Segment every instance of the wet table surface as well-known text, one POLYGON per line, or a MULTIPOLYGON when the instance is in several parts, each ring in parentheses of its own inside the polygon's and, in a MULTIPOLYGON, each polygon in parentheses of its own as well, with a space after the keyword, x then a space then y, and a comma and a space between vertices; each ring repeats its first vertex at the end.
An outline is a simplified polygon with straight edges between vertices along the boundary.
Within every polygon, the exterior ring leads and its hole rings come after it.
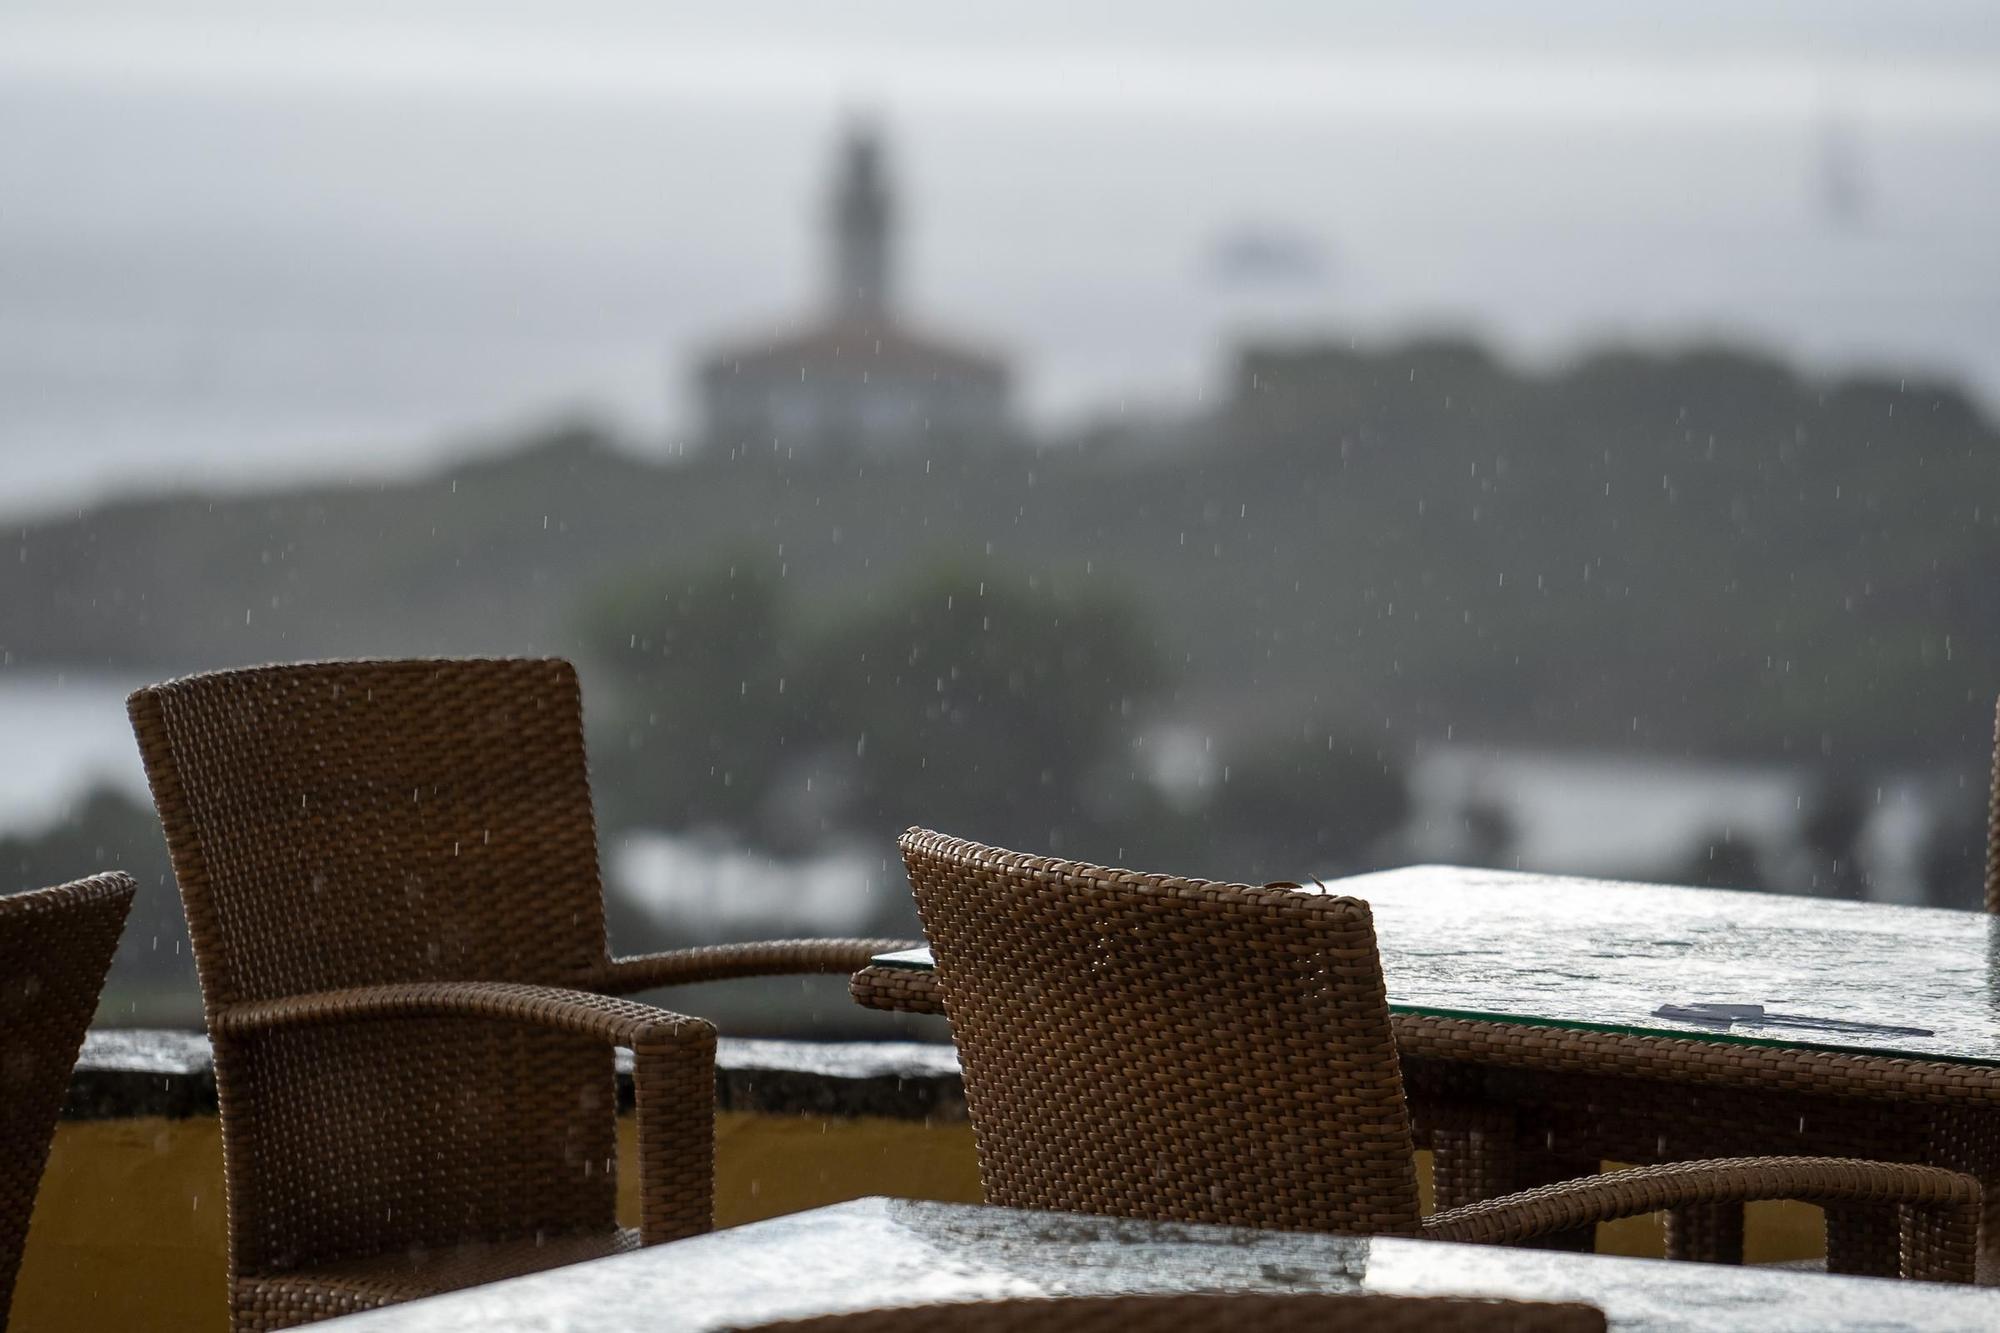
MULTIPOLYGON (((2000 1066, 2000 918, 1972 912, 1450 867, 1420 866, 1336 880, 1326 890, 1367 900, 1372 906, 1392 1011, 2000 1066), (1926 1030, 1931 1034, 1818 1029, 1781 1022, 1734 1022, 1725 1026, 1658 1015, 1660 1007, 1707 1003, 1760 1005, 1771 1015, 1926 1030)), ((893 956, 904 966, 928 967, 926 951, 893 956)))
POLYGON ((1583 1301, 1606 1311, 1612 1329, 1664 1333, 1670 1330, 1792 1331, 1990 1330, 2000 1326, 2000 1292, 1976 1288, 1420 1241, 1238 1230, 870 1198, 330 1322, 341 1333, 659 1333, 716 1329, 853 1309, 1009 1297, 1176 1291, 1363 1292, 1583 1301))

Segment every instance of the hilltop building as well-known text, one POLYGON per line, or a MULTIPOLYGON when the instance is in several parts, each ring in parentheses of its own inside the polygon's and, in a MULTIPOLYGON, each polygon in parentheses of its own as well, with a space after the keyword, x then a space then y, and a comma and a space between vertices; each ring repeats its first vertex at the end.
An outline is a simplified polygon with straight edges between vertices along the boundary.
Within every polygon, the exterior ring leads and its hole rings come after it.
POLYGON ((882 454, 914 450, 927 442, 992 438, 1006 434, 1009 423, 1009 371, 996 356, 916 331, 900 318, 894 303, 896 207, 879 137, 868 126, 851 127, 840 149, 827 217, 829 288, 826 308, 817 319, 790 333, 715 349, 697 369, 697 387, 707 439, 713 444, 776 449, 792 456, 843 449, 882 454))

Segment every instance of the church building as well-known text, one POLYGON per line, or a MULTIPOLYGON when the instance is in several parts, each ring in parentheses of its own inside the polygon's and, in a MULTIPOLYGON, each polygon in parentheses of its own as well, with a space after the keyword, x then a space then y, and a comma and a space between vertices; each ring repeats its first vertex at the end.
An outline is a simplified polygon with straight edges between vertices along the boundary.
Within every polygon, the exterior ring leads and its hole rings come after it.
POLYGON ((926 444, 998 438, 1009 430, 1009 373, 995 356, 922 333, 903 321, 895 300, 896 205, 879 138, 869 126, 852 126, 841 147, 827 216, 828 284, 826 307, 818 318, 792 333, 714 350, 698 366, 697 385, 709 445, 800 455, 837 450, 879 455, 917 451, 926 444))

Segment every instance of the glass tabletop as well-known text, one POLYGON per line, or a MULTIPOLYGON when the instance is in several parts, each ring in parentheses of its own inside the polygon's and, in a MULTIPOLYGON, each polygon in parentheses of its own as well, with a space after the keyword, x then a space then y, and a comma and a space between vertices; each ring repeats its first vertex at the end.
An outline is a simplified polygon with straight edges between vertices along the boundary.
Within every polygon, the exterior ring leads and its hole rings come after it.
MULTIPOLYGON (((1451 867, 1420 866, 1343 879, 1326 888, 1371 903, 1392 1011, 2000 1066, 2000 918, 1971 912, 1451 867), (1709 1018, 1702 1006, 1738 1006, 1709 1018)), ((929 951, 914 950, 876 960, 887 966, 929 967, 929 951)))
POLYGON ((1972 1287, 1402 1239, 1237 1229, 914 1201, 862 1199, 335 1320, 325 1327, 348 1333, 486 1333, 495 1327, 588 1333, 693 1333, 875 1307, 1019 1297, 1146 1292, 1365 1292, 1583 1301, 1604 1311, 1613 1333, 1839 1333, 1937 1333, 1992 1329, 2000 1318, 2000 1292, 1972 1287))

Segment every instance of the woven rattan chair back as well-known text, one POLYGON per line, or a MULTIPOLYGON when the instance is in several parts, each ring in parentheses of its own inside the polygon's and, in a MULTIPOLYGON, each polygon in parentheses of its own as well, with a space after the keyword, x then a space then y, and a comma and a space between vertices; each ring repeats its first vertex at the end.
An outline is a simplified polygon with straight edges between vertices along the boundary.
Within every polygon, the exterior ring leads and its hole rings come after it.
POLYGON ((900 843, 935 961, 939 989, 958 1046, 986 1198, 1000 1205, 1286 1229, 1409 1235, 1419 1227, 1411 1133, 1369 907, 1356 899, 1151 875, 1015 854, 913 828, 900 843))
POLYGON ((608 956, 577 681, 569 664, 552 660, 330 662, 211 673, 137 691, 128 703, 183 898, 213 1036, 228 1169, 232 1276, 285 1272, 359 1255, 606 1230, 613 1226, 615 1137, 613 1052, 602 1041, 450 1018, 414 1018, 233 1035, 215 1029, 232 1005, 367 984, 477 980, 578 986, 601 972, 608 956))
POLYGON ((1603 1333, 1607 1325, 1601 1310, 1583 1305, 1446 1297, 1410 1297, 1368 1294, 1201 1293, 1003 1300, 871 1310, 755 1326, 762 1333, 1032 1333, 1348 1333, 1603 1333))
POLYGON ((0 1136, 0 1329, 5 1326, 40 1178, 76 1060, 135 893, 132 879, 114 872, 53 888, 0 898, 0 1120, 5 1127, 0 1136))
POLYGON ((1989 787, 1988 837, 1984 894, 1985 911, 2000 915, 2000 705, 1996 705, 1995 738, 1991 781, 1989 787))

